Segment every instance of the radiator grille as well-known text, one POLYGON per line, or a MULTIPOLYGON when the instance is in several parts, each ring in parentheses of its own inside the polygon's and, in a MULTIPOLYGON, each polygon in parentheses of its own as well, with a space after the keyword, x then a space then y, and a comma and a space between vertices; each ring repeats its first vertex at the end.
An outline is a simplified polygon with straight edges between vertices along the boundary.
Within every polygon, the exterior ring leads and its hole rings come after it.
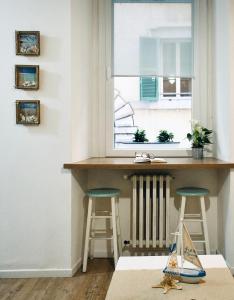
POLYGON ((135 247, 160 247, 160 248, 169 246, 169 223, 170 215, 169 217, 170 185, 171 176, 167 175, 132 175, 132 188, 133 186, 132 195, 132 246, 135 247))

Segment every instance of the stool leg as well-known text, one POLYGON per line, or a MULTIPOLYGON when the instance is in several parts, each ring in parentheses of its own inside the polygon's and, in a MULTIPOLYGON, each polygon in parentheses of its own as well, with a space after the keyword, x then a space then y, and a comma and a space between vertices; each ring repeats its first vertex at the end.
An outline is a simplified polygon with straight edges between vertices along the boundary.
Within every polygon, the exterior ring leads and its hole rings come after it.
MULTIPOLYGON (((182 196, 181 205, 180 212, 179 227, 179 233, 182 234, 182 223, 181 223, 184 219, 185 208, 186 204, 186 197, 184 196, 182 196)), ((181 238, 178 238, 177 249, 177 254, 180 255, 181 249, 181 238)))
POLYGON ((117 228, 118 244, 118 248, 119 254, 121 257, 122 253, 122 246, 121 231, 120 222, 119 207, 119 199, 120 198, 116 197, 116 212, 117 224, 117 228))
POLYGON ((92 207, 92 199, 90 196, 89 199, 88 207, 87 222, 86 230, 85 241, 84 255, 83 262, 83 272, 86 272, 87 267, 87 263, 89 247, 90 230, 91 219, 92 207))
POLYGON ((205 242, 206 254, 210 254, 210 247, 209 242, 208 231, 206 215, 205 205, 204 196, 201 196, 200 199, 201 209, 202 215, 203 227, 205 242))
MULTIPOLYGON (((94 218, 96 214, 95 212, 96 206, 96 201, 94 197, 92 200, 92 211, 91 226, 90 224, 91 228, 91 237, 94 238, 95 234, 95 218, 94 218)), ((94 245, 95 241, 93 238, 90 242, 90 258, 93 259, 94 255, 94 245)))
POLYGON ((115 197, 112 197, 111 200, 112 219, 113 235, 113 244, 114 254, 114 258, 115 266, 116 266, 118 258, 117 241, 117 233, 116 229, 117 229, 116 223, 116 219, 115 204, 116 206, 115 201, 115 197))

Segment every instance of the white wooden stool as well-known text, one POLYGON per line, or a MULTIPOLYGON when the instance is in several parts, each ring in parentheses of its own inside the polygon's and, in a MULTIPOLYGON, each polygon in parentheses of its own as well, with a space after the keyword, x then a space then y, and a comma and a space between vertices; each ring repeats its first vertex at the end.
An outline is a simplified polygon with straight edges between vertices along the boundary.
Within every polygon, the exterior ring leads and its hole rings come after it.
MULTIPOLYGON (((204 243, 205 244, 205 248, 206 254, 210 254, 210 249, 208 233, 207 220, 206 216, 205 203, 204 196, 208 195, 209 191, 208 189, 195 187, 184 187, 176 190, 176 194, 181 196, 182 198, 181 206, 180 211, 180 220, 182 220, 188 222, 201 222, 202 224, 203 232, 204 236, 204 240, 200 240, 198 241, 194 240, 194 242, 200 243, 204 243), (186 197, 199 197, 200 199, 201 214, 185 214, 186 201, 186 197)), ((179 254, 180 250, 180 243, 179 243, 177 249, 179 254)))
MULTIPOLYGON (((86 272, 87 266, 87 262, 89 250, 89 241, 97 239, 111 240, 113 241, 114 259, 115 265, 117 264, 118 256, 122 254, 122 244, 120 230, 119 206, 118 204, 120 191, 119 189, 109 188, 99 188, 95 189, 87 190, 87 196, 89 196, 88 210, 86 231, 84 252, 83 263, 83 272, 86 272), (102 237, 95 237, 95 233, 94 222, 95 219, 108 219, 112 220, 112 225, 113 235, 110 237, 106 236, 102 237), (105 211, 98 211, 98 213, 102 213, 102 215, 96 215, 94 200, 98 198, 109 198, 111 201, 111 212, 107 212, 105 211)), ((92 250, 93 253, 93 249, 92 250)))

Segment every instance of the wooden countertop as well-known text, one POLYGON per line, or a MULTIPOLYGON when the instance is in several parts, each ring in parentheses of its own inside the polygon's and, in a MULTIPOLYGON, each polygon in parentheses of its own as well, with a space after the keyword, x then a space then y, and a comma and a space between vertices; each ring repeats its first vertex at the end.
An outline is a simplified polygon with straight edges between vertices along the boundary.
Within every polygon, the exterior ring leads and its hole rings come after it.
POLYGON ((65 169, 110 169, 137 170, 151 170, 174 169, 227 169, 234 168, 234 163, 224 161, 213 158, 205 158, 201 160, 195 160, 192 158, 183 158, 177 157, 179 158, 166 158, 167 163, 134 163, 132 158, 91 158, 81 161, 70 163, 65 163, 64 166, 65 169))

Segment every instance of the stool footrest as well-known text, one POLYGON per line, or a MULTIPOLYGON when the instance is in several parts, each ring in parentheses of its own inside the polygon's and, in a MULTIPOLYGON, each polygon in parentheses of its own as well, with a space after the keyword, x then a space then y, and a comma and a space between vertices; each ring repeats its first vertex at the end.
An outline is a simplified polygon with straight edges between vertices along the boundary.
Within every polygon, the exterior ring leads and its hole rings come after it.
POLYGON ((206 241, 204 240, 193 240, 192 239, 193 243, 206 243, 206 241))
POLYGON ((205 251, 201 249, 196 249, 197 253, 200 253, 205 254, 205 251))
POLYGON ((91 216, 91 219, 110 219, 113 217, 111 216, 91 216))
POLYGON ((198 218, 202 216, 201 215, 200 213, 196 214, 190 214, 186 213, 188 214, 184 214, 184 217, 194 218, 198 218))
POLYGON ((89 240, 111 240, 114 238, 112 237, 89 237, 89 240))
POLYGON ((191 231, 190 236, 203 236, 203 233, 201 232, 192 232, 191 231))
POLYGON ((103 213, 104 214, 105 213, 109 215, 111 215, 111 212, 110 211, 102 210, 95 210, 95 213, 103 213))
POLYGON ((186 218, 182 221, 186 221, 189 222, 187 221, 192 222, 203 222, 203 220, 201 219, 188 219, 186 218))

